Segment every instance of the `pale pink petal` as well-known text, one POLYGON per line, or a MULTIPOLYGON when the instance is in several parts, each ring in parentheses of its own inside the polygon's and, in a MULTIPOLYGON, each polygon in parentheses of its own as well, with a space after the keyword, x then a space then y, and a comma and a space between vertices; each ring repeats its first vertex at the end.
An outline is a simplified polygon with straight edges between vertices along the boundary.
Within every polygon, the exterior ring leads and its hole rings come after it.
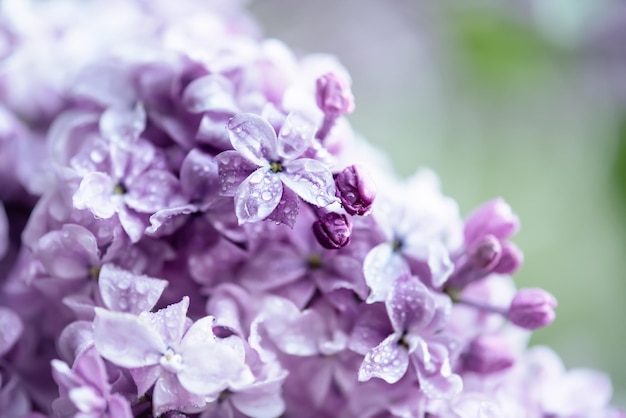
POLYGON ((386 300, 388 294, 395 279, 403 275, 410 274, 409 266, 399 253, 388 243, 382 243, 370 250, 363 262, 363 272, 367 285, 372 290, 366 302, 371 303, 386 300))
POLYGON ((280 416, 284 413, 285 403, 282 396, 281 387, 284 379, 280 379, 256 384, 247 389, 234 393, 231 397, 231 401, 237 410, 246 415, 253 418, 272 418, 280 416))
POLYGON ((408 275, 403 275, 395 280, 385 302, 388 314, 394 329, 398 333, 408 332, 417 333, 431 321, 435 313, 435 304, 433 298, 428 290, 416 277, 408 275))
POLYGON ((90 268, 98 265, 100 254, 95 236, 88 230, 80 225, 70 224, 65 224, 61 230, 53 231, 46 234, 39 239, 35 252, 48 274, 54 277, 67 279, 78 278, 88 278, 90 268))
POLYGON ((128 401, 122 396, 118 394, 112 394, 108 399, 108 416, 105 418, 133 418, 134 416, 128 401))
POLYGON ((182 195, 179 181, 173 174, 167 171, 154 169, 144 172, 137 176, 132 183, 128 185, 128 191, 124 197, 124 202, 130 207, 138 212, 152 214, 161 209, 183 205, 188 202, 182 195))
POLYGON ((107 219, 113 216, 116 212, 121 203, 121 196, 117 196, 113 194, 115 183, 107 174, 100 172, 94 172, 86 175, 82 180, 78 189, 73 196, 73 204, 76 209, 87 209, 100 218, 107 219))
POLYGON ((237 115, 230 119, 227 126, 228 132, 233 148, 239 152, 243 157, 259 166, 265 165, 269 162, 278 160, 276 134, 272 126, 265 120, 259 116, 249 113, 245 113, 237 115))
POLYGON ((116 106, 112 106, 106 109, 101 116, 99 122, 100 131, 103 137, 122 146, 126 146, 136 140, 145 129, 146 125, 146 113, 142 104, 138 104, 131 108, 129 105, 116 106))
POLYGON ((111 264, 104 264, 101 269, 98 282, 100 293, 105 306, 111 310, 136 314, 146 311, 150 311, 155 305, 168 283, 167 281, 149 277, 144 275, 137 275, 125 270, 111 264))
POLYGON ((199 113, 207 111, 225 111, 234 113, 237 111, 237 107, 233 100, 234 94, 234 88, 232 82, 227 78, 219 74, 210 74, 205 76, 197 78, 188 85, 183 93, 182 102, 186 109, 193 113, 199 113))
POLYGON ((163 368, 159 365, 152 365, 143 367, 130 369, 130 373, 134 382, 137 387, 137 392, 138 396, 143 396, 155 383, 158 378, 164 373, 163 368))
POLYGON ((283 186, 278 176, 273 173, 266 167, 262 167, 250 175, 237 189, 235 196, 235 208, 237 217, 240 224, 257 222, 266 218, 275 210, 282 196, 283 186))
POLYGON ((131 209, 127 208, 128 207, 122 205, 119 209, 118 216, 120 223, 130 239, 132 243, 137 243, 142 237, 148 225, 144 223, 139 215, 131 209))
POLYGON ((291 160, 303 154, 311 144, 315 131, 315 127, 307 119, 296 113, 290 113, 286 118, 278 134, 278 152, 280 156, 288 160, 291 160))
POLYGON ((175 349, 179 345, 186 327, 186 316, 189 306, 189 296, 184 296, 180 302, 168 306, 154 313, 144 313, 140 316, 150 323, 153 328, 164 341, 166 345, 175 349))
POLYGON ((96 316, 94 322, 94 344, 101 356, 119 366, 130 368, 142 367, 159 363, 160 358, 167 348, 165 343, 154 330, 149 327, 135 315, 124 313, 112 312, 96 307, 96 316))
POLYGON ((325 165, 318 161, 306 158, 288 162, 283 172, 279 173, 284 184, 292 190, 305 201, 320 207, 324 207, 338 201, 335 195, 336 190, 333 177, 331 172, 325 165))
POLYGON ((358 381, 366 381, 374 377, 380 378, 391 384, 395 383, 403 377, 407 370, 409 362, 409 357, 407 349, 398 343, 397 337, 394 334, 388 337, 377 346, 367 353, 359 370, 358 381))
POLYGON ((203 396, 191 393, 184 389, 179 382, 175 374, 168 373, 164 373, 157 381, 154 387, 153 398, 153 414, 156 417, 169 410, 199 409, 205 405, 205 400, 203 396))

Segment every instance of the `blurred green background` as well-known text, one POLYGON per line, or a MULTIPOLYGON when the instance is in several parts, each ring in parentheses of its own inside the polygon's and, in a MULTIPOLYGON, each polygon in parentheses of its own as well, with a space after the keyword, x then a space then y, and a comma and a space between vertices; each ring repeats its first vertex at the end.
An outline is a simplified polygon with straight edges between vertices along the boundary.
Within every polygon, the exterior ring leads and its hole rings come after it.
POLYGON ((406 176, 425 164, 439 172, 445 194, 456 198, 464 215, 481 203, 496 196, 503 196, 520 216, 523 230, 515 239, 527 258, 516 278, 519 287, 541 286, 553 293, 559 300, 556 323, 536 333, 531 343, 546 343, 558 350, 568 367, 594 367, 608 372, 613 379, 616 405, 626 406, 626 328, 623 324, 626 310, 626 207, 626 3, 608 0, 510 0, 506 2, 470 0, 358 0, 301 2, 286 0, 257 0, 249 5, 268 36, 279 38, 300 52, 327 52, 337 55, 351 73, 357 108, 350 118, 355 130, 391 154, 399 173, 406 176))

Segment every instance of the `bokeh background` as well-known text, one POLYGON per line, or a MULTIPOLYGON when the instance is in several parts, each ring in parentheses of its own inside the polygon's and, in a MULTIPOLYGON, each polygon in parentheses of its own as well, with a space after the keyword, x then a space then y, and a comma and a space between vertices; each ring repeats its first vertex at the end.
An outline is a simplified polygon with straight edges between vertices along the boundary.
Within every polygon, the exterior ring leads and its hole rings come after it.
POLYGON ((333 1, 255 0, 249 6, 268 36, 279 38, 301 53, 328 52, 337 55, 351 73, 357 108, 349 118, 355 129, 391 155, 401 176, 411 174, 418 166, 430 166, 439 173, 445 194, 456 198, 464 215, 483 202, 496 196, 505 197, 522 219, 522 230, 515 240, 525 253, 526 261, 515 279, 520 287, 540 286, 552 292, 559 300, 556 323, 534 335, 532 344, 549 344, 560 353, 568 367, 595 367, 609 372, 615 387, 614 403, 626 407, 626 171, 626 2, 609 0, 351 0, 333 1))

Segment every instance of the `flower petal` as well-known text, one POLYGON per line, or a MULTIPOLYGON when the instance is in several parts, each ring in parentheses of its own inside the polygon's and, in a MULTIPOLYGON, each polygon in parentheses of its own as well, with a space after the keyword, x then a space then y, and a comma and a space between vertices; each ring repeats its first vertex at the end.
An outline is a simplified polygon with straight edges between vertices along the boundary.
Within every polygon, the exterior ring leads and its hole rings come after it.
POLYGON ((133 179, 132 183, 128 185, 129 190, 124 197, 124 200, 127 205, 138 212, 152 214, 161 209, 182 205, 186 203, 186 199, 182 196, 178 179, 171 173, 167 171, 155 169, 141 173, 133 179))
POLYGON ((315 132, 315 127, 306 119, 302 116, 296 113, 290 113, 286 118, 279 132, 277 140, 278 142, 278 152, 281 157, 288 160, 292 160, 303 154, 306 149, 310 146, 315 132))
POLYGON ((144 275, 137 275, 125 270, 111 264, 104 264, 101 269, 98 282, 98 285, 103 302, 109 309, 120 312, 127 312, 135 314, 151 310, 157 302, 168 283, 167 281, 149 277, 144 275))
POLYGON ((281 393, 281 389, 284 378, 284 375, 282 378, 256 384, 251 387, 232 395, 231 400, 234 406, 242 413, 253 418, 271 418, 281 416, 285 408, 285 403, 281 393))
POLYGON ((122 418, 134 418, 129 402, 122 395, 118 394, 112 394, 108 399, 108 407, 109 417, 122 418))
POLYGON ((168 373, 164 373, 157 381, 154 387, 153 398, 153 413, 155 417, 161 416, 164 412, 172 410, 201 409, 206 403, 204 397, 189 392, 182 387, 175 374, 168 373))
POLYGON ((208 111, 224 111, 233 113, 237 111, 237 107, 233 99, 234 95, 234 88, 232 82, 227 78, 219 74, 211 74, 197 78, 192 81, 185 89, 182 96, 182 100, 183 104, 187 110, 193 113, 200 113, 208 111))
POLYGON ((320 207, 325 207, 337 201, 335 194, 336 190, 332 174, 330 170, 325 165, 318 161, 306 158, 302 158, 294 161, 290 161, 285 167, 285 171, 280 173, 281 180, 292 190, 305 201, 320 207))
POLYGON ((141 133, 145 130, 146 124, 146 112, 144 107, 140 102, 132 108, 125 106, 112 106, 106 109, 101 116, 99 122, 100 131, 103 137, 112 141, 121 146, 127 146, 138 138, 141 133))
POLYGON ((282 196, 283 187, 281 181, 276 175, 266 168, 262 167, 250 175, 238 188, 235 195, 235 208, 237 217, 240 224, 257 222, 268 217, 276 208, 282 196))
POLYGON ((403 275, 395 280, 392 286, 385 303, 389 317, 395 331, 400 334, 407 332, 414 333, 418 333, 424 326, 428 325, 434 316, 435 310, 435 304, 433 299, 428 290, 416 277, 408 275, 403 275))
POLYGON ((257 170, 257 166, 251 163, 240 155, 237 151, 224 151, 216 156, 215 159, 218 165, 219 181, 220 181, 221 189, 220 194, 224 196, 234 196, 238 186, 252 173, 257 170))
POLYGON ((163 339, 159 335, 137 316, 125 313, 111 312, 101 308, 95 308, 96 314, 94 322, 94 344, 101 356, 119 366, 130 368, 141 367, 156 364, 167 347, 163 339))
POLYGON ((393 249, 392 245, 388 243, 382 243, 369 251, 363 262, 363 272, 367 285, 372 290, 366 302, 371 303, 386 300, 388 294, 395 279, 403 275, 410 274, 409 266, 399 253, 393 249))
POLYGON ((180 181, 182 189, 189 198, 193 201, 202 201, 218 193, 220 189, 220 182, 218 174, 218 164, 214 157, 197 149, 193 149, 187 155, 183 161, 180 170, 180 181))
POLYGON ((272 126, 264 119, 252 113, 243 113, 235 116, 228 121, 227 129, 233 148, 239 152, 243 157, 259 166, 265 165, 270 161, 274 161, 278 160, 277 147, 277 139, 276 134, 272 126))
POLYGON ((187 313, 189 306, 189 296, 184 296, 180 302, 168 306, 154 313, 146 312, 140 315, 142 319, 149 321, 153 328, 163 339, 166 345, 176 349, 179 345, 187 325, 187 313))
POLYGON ((442 344, 427 344, 422 340, 417 346, 417 348, 412 355, 412 360, 417 372, 421 390, 429 399, 450 399, 461 392, 463 384, 460 376, 452 373, 450 362, 448 355, 448 351, 442 344))
POLYGON ((390 335, 376 347, 367 353, 359 370, 358 381, 366 381, 374 377, 378 377, 391 384, 395 383, 401 379, 407 371, 409 362, 409 356, 407 350, 402 345, 398 344, 398 340, 396 335, 390 335))
POLYGON ((90 268, 99 264, 99 252, 95 236, 88 230, 80 225, 70 224, 65 224, 61 230, 53 231, 46 234, 39 239, 35 252, 48 274, 54 277, 66 279, 81 278, 88 278, 90 268))
POLYGON ((212 330, 214 319, 211 315, 197 321, 192 325, 181 343, 180 350, 184 363, 184 367, 178 374, 179 381, 184 388, 192 393, 203 395, 217 394, 228 387, 231 381, 238 381, 247 368, 239 350, 234 349, 228 344, 216 340, 212 330))
POLYGON ((113 181, 107 174, 100 172, 93 172, 86 175, 82 180, 78 189, 73 196, 73 206, 77 209, 87 209, 100 218, 107 219, 111 217, 115 214, 120 203, 116 202, 115 196, 112 196, 115 185, 113 181))
POLYGON ((283 188, 282 197, 275 210, 269 215, 267 219, 286 225, 293 229, 299 211, 300 199, 290 188, 283 188))

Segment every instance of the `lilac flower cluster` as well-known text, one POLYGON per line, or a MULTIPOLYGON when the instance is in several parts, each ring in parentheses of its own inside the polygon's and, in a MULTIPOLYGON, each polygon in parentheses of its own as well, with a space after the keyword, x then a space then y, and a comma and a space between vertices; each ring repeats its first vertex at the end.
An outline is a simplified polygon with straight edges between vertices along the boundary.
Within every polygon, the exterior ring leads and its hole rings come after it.
POLYGON ((608 405, 612 387, 605 374, 583 369, 566 371, 556 354, 546 348, 526 348, 529 332, 553 322, 556 300, 542 289, 515 290, 511 277, 523 262, 520 250, 510 240, 519 228, 518 218, 501 198, 486 203, 463 220, 454 201, 441 193, 435 173, 422 169, 407 180, 397 179, 383 156, 354 134, 345 116, 355 108, 348 74, 332 57, 315 55, 298 58, 279 41, 260 38, 253 22, 236 2, 186 2, 109 0, 100 2, 1 3, 0 30, 0 418, 52 416, 90 418, 181 417, 624 417, 608 405))

